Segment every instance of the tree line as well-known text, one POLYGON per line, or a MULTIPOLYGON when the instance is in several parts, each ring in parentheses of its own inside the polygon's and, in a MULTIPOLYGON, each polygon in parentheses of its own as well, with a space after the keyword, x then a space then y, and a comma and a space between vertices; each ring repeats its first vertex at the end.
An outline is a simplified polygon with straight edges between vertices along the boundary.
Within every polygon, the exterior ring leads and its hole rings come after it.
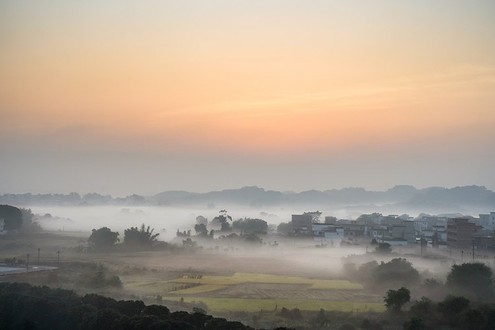
MULTIPOLYGON (((124 230, 123 246, 140 249, 152 247, 158 240, 159 233, 154 233, 154 229, 151 228, 142 223, 141 227, 132 227, 124 230)), ((98 250, 107 250, 113 247, 116 243, 120 241, 118 232, 113 232, 109 227, 102 227, 98 229, 93 229, 88 241, 91 245, 93 247, 98 250)))
POLYGON ((223 330, 235 330, 254 329, 239 322, 231 321, 196 312, 190 313, 182 311, 172 312, 166 307, 162 305, 145 305, 141 300, 116 300, 95 294, 88 294, 84 296, 79 296, 72 291, 60 289, 52 289, 45 286, 41 287, 34 286, 24 283, 0 283, 0 324, 4 330, 23 329, 48 329, 52 330, 65 329, 93 329, 97 330, 120 329, 136 330, 143 329, 184 330, 188 329, 223 330))

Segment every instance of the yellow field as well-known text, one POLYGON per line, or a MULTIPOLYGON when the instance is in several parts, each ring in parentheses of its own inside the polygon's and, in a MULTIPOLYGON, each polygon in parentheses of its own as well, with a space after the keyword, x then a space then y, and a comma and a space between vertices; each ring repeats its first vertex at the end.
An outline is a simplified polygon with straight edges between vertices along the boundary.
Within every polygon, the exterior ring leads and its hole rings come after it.
MULTIPOLYGON (((362 285, 345 280, 330 280, 312 279, 304 277, 275 275, 255 273, 236 273, 231 276, 204 276, 200 279, 192 278, 179 278, 170 282, 176 283, 191 284, 196 284, 200 286, 207 285, 215 285, 220 286, 235 285, 247 283, 287 284, 302 284, 311 285, 309 289, 336 290, 359 290, 363 289, 362 285)), ((180 292, 184 294, 188 292, 180 292)), ((198 292, 190 292, 194 294, 198 292)))
MULTIPOLYGON (((207 305, 209 311, 218 312, 238 311, 253 312, 257 312, 261 310, 268 311, 273 311, 277 307, 279 311, 283 307, 290 309, 297 308, 306 311, 318 311, 322 309, 329 311, 340 311, 347 312, 356 311, 360 312, 369 311, 381 312, 385 311, 385 307, 383 303, 377 303, 351 302, 343 301, 339 302, 327 301, 320 301, 300 299, 253 299, 231 298, 190 297, 184 297, 184 302, 196 302, 201 301, 207 305)), ((170 300, 178 301, 182 298, 176 297, 166 297, 165 299, 170 300)))
POLYGON ((200 278, 193 278, 183 277, 168 281, 157 279, 151 282, 135 282, 125 283, 126 287, 144 293, 162 295, 166 300, 179 301, 183 298, 185 302, 202 302, 206 304, 209 311, 214 312, 238 311, 257 312, 261 310, 270 311, 284 307, 289 309, 296 308, 308 311, 318 311, 322 309, 330 311, 342 311, 346 312, 353 311, 372 311, 381 312, 385 310, 384 304, 371 295, 369 300, 352 301, 356 293, 363 289, 362 285, 345 280, 336 280, 314 279, 303 277, 239 272, 229 276, 204 276, 200 278), (296 285, 300 288, 287 287, 287 285, 296 285))

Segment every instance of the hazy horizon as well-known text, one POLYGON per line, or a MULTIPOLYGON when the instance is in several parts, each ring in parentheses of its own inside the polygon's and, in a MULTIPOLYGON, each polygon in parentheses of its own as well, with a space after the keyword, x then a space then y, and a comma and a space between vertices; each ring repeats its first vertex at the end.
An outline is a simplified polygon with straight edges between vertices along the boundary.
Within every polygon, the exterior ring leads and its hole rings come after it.
POLYGON ((416 187, 481 185, 495 191, 495 2, 491 0, 434 2, 428 1, 287 1, 219 0, 149 1, 141 3, 126 1, 6 1, 0 2, 0 193, 44 193, 93 192, 123 196, 133 193, 148 195, 171 190, 202 192, 255 185, 269 190, 292 191, 354 187, 381 191, 402 183, 416 187))
POLYGON ((457 185, 448 187, 446 186, 432 186, 434 185, 420 187, 412 185, 398 184, 382 189, 370 189, 365 187, 359 186, 330 187, 319 189, 312 188, 301 190, 287 190, 269 189, 263 186, 251 185, 247 185, 235 187, 227 187, 209 190, 192 190, 180 189, 160 190, 155 192, 145 193, 141 193, 134 191, 125 192, 121 194, 103 193, 99 191, 77 191, 73 190, 61 191, 46 190, 38 191, 26 191, 16 192, 8 191, 4 192, 0 191, 0 195, 5 195, 12 194, 16 195, 29 194, 39 195, 48 194, 61 194, 68 195, 72 193, 78 194, 82 197, 87 194, 92 194, 94 193, 102 195, 109 195, 113 198, 122 198, 134 195, 149 197, 162 193, 173 192, 183 192, 195 194, 204 194, 214 192, 218 192, 234 190, 240 190, 246 188, 257 188, 262 189, 265 191, 272 191, 284 193, 293 193, 297 194, 309 191, 318 191, 322 192, 336 190, 338 191, 348 189, 363 189, 368 192, 385 192, 397 187, 412 187, 418 190, 435 188, 446 189, 450 189, 462 187, 483 187, 490 191, 495 192, 495 190, 482 185, 457 185))

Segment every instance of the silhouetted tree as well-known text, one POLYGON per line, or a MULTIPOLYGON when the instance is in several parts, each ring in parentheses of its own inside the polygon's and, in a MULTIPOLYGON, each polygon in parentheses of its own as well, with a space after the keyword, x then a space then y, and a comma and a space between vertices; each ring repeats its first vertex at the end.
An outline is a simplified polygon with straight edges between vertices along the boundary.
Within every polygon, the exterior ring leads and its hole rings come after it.
POLYGON ((261 219, 256 219, 246 218, 244 219, 240 219, 236 220, 232 223, 232 227, 236 230, 240 231, 243 233, 247 234, 251 233, 258 234, 266 234, 268 229, 268 225, 267 222, 261 219))
POLYGON ((8 205, 0 205, 0 220, 2 220, 3 218, 4 224, 4 229, 7 230, 17 230, 21 228, 22 224, 22 213, 20 209, 16 207, 8 205))
POLYGON ((404 323, 403 328, 405 330, 426 330, 427 328, 421 318, 413 317, 408 321, 404 323))
POLYGON ((447 287, 463 294, 473 294, 480 299, 487 299, 493 297, 494 290, 493 277, 492 271, 489 267, 482 263, 466 263, 461 265, 453 265, 450 272, 447 277, 447 287))
POLYGON ((412 305, 410 309, 411 314, 416 317, 423 317, 423 316, 428 314, 429 313, 433 313, 435 309, 435 305, 432 300, 426 297, 422 297, 419 301, 415 301, 412 305))
POLYGON ((205 226, 208 225, 208 219, 203 216, 200 215, 196 217, 196 223, 199 224, 204 224, 205 226))
POLYGON ((459 296, 454 296, 448 295, 442 302, 438 303, 438 308, 439 312, 443 315, 445 322, 452 325, 456 324, 461 313, 469 309, 470 302, 467 298, 459 296))
POLYGON ((293 227, 291 222, 285 223, 284 221, 277 226, 277 231, 279 234, 283 234, 285 235, 289 234, 293 232, 293 227))
POLYGON ((117 232, 113 232, 107 227, 103 227, 97 230, 93 228, 92 233, 88 239, 88 242, 96 248, 107 248, 111 247, 120 240, 118 239, 119 233, 117 232))
POLYGON ((222 318, 217 318, 200 313, 175 312, 171 314, 165 306, 145 306, 142 301, 119 301, 94 294, 89 294, 82 297, 77 296, 74 292, 60 289, 51 289, 47 287, 36 287, 21 283, 0 283, 0 323, 2 330, 27 329, 48 329, 52 330, 72 329, 76 330, 89 329, 168 329, 181 330, 198 329, 215 330, 222 329, 236 330, 253 329, 238 322, 228 321, 222 318))
POLYGON ((230 222, 232 221, 232 217, 229 215, 228 214, 226 210, 223 210, 219 211, 220 214, 212 220, 212 224, 214 224, 218 223, 220 226, 220 230, 224 232, 226 231, 230 231, 230 225, 229 220, 230 222))
POLYGON ((383 262, 376 267, 373 271, 372 275, 374 280, 376 284, 399 285, 414 285, 418 283, 420 278, 418 271, 414 268, 410 262, 403 258, 395 258, 390 261, 386 263, 383 262))
POLYGON ((384 301, 386 306, 389 311, 396 312, 400 312, 401 309, 403 305, 410 301, 410 292, 407 288, 403 287, 399 288, 401 289, 395 290, 389 290, 388 289, 387 294, 384 298, 384 301))
POLYGON ((150 230, 150 226, 146 227, 143 223, 140 228, 134 227, 129 228, 124 231, 124 244, 129 246, 142 247, 151 247, 157 240, 159 233, 153 234, 154 229, 150 230))
POLYGON ((198 223, 200 224, 196 224, 194 227, 196 234, 200 236, 206 236, 208 235, 208 231, 206 225, 202 223, 198 223))
POLYGON ((21 208, 22 220, 22 230, 25 232, 38 232, 42 230, 42 229, 38 222, 36 221, 35 220, 35 216, 30 209, 21 208))

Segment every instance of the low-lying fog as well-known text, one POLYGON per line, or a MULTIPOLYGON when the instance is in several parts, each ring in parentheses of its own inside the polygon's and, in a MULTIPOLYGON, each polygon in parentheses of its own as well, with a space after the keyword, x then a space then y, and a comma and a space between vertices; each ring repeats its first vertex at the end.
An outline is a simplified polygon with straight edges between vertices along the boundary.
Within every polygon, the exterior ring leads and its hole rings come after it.
MULTIPOLYGON (((181 208, 175 207, 125 206, 88 206, 74 207, 52 206, 32 206, 31 209, 34 214, 41 215, 49 214, 53 217, 43 217, 39 223, 45 230, 66 231, 89 231, 105 226, 122 234, 126 228, 139 226, 143 223, 160 233, 160 240, 166 240, 175 237, 177 229, 183 230, 193 229, 197 216, 204 216, 210 221, 219 214, 220 208, 194 207, 181 208)), ((263 219, 270 225, 277 225, 282 222, 290 222, 292 214, 298 214, 309 211, 314 209, 291 209, 287 208, 259 209, 251 207, 227 206, 223 207, 234 220, 246 217, 263 219)), ((326 211, 322 209, 322 217, 332 215, 340 218, 360 215, 352 214, 344 210, 334 211, 326 211)))
MULTIPOLYGON (((219 208, 195 207, 180 208, 164 206, 160 207, 144 206, 88 206, 72 207, 50 206, 31 206, 32 212, 37 215, 51 214, 38 221, 44 230, 52 231, 81 232, 89 237, 91 230, 103 227, 108 227, 113 231, 119 231, 121 241, 124 235, 124 230, 131 227, 138 227, 144 224, 154 229, 155 233, 160 233, 158 240, 170 242, 176 237, 176 230, 184 231, 191 230, 191 235, 195 235, 194 227, 197 216, 204 216, 210 221, 219 214, 219 208)), ((291 270, 295 270, 299 273, 326 274, 332 273, 336 274, 342 270, 342 257, 365 254, 369 247, 370 252, 374 247, 359 246, 349 247, 314 249, 318 242, 311 240, 294 240, 276 236, 263 238, 267 248, 276 240, 281 247, 277 249, 271 249, 271 254, 264 250, 238 248, 237 243, 232 243, 231 249, 225 249, 230 243, 224 241, 220 252, 227 258, 235 257, 229 261, 215 266, 221 267, 227 270, 225 266, 235 260, 241 262, 231 271, 258 269, 261 261, 261 267, 273 273, 285 273, 291 270)), ((276 226, 282 222, 290 222, 292 214, 298 214, 316 209, 304 208, 264 208, 242 207, 230 205, 223 207, 234 220, 246 217, 263 219, 270 225, 276 226)), ((422 260, 416 257, 421 254, 419 247, 414 246, 409 248, 396 247, 393 252, 397 252, 412 261, 419 271, 428 271, 434 273, 444 273, 451 265, 432 260, 422 260)), ((361 214, 347 209, 333 210, 318 209, 322 212, 321 221, 326 216, 335 216, 339 218, 355 219, 361 214)), ((442 250, 436 251, 446 257, 461 258, 460 252, 442 250), (460 255, 453 255, 454 252, 460 255)), ((207 249, 217 248, 218 243, 199 242, 207 249)), ((177 259, 178 264, 188 268, 190 264, 181 264, 181 258, 177 259)), ((359 262, 366 262, 366 257, 359 262)), ((215 267, 211 263, 208 267, 215 267)), ((135 260, 139 263, 144 260, 135 260)), ((370 209, 368 213, 374 212, 370 209)))

